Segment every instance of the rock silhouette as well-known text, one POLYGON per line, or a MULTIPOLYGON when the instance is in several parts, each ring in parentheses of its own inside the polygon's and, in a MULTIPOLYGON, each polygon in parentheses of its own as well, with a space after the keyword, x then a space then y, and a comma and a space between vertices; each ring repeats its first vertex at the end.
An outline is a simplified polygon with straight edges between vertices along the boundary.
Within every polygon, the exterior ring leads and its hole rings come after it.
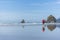
POLYGON ((24 18, 21 22, 21 23, 25 23, 25 22, 24 18))

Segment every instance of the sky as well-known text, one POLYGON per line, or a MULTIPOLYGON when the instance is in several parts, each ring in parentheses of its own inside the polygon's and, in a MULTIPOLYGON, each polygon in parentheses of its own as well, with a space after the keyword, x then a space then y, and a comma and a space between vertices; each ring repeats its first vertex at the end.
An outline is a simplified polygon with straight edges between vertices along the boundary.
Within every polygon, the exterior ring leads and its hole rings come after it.
POLYGON ((59 18, 60 16, 60 0, 0 0, 0 22, 19 22, 23 19, 25 19, 27 21, 41 21, 43 19, 48 19, 46 18, 50 15, 56 16, 54 17, 59 18))

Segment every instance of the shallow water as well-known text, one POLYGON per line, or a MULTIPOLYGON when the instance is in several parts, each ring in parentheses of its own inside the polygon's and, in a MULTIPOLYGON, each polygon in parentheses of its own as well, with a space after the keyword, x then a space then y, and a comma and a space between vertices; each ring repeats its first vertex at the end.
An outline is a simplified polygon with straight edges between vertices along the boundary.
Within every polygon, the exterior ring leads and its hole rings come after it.
POLYGON ((24 26, 26 27, 18 26, 0 26, 0 40, 60 40, 60 28, 56 27, 57 28, 52 31, 50 31, 46 26, 45 31, 46 32, 42 32, 42 26, 41 25, 39 26, 24 26))

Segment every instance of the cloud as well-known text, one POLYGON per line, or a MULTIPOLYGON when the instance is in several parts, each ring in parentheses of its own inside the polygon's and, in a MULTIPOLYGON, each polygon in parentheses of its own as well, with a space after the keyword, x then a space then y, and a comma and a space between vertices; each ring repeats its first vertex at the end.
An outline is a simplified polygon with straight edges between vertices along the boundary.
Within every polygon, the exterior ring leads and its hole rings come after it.
POLYGON ((56 0, 56 4, 60 4, 60 0, 56 0))
POLYGON ((29 5, 33 6, 40 6, 49 5, 60 4, 60 1, 54 1, 56 2, 52 2, 40 3, 33 3, 29 5))
POLYGON ((56 3, 56 4, 60 4, 60 1, 59 1, 57 2, 56 3))
POLYGON ((29 5, 33 6, 39 6, 48 5, 50 3, 33 3, 29 5))
POLYGON ((60 1, 53 1, 55 2, 51 2, 39 3, 32 3, 28 5, 35 6, 40 6, 49 5, 60 4, 60 1))

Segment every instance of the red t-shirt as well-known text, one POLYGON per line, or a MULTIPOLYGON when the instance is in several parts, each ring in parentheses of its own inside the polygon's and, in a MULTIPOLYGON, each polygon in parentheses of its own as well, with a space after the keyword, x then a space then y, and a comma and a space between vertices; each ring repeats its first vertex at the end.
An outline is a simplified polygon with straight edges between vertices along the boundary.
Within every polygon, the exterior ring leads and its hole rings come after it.
POLYGON ((42 20, 43 25, 45 22, 45 20, 42 20))

